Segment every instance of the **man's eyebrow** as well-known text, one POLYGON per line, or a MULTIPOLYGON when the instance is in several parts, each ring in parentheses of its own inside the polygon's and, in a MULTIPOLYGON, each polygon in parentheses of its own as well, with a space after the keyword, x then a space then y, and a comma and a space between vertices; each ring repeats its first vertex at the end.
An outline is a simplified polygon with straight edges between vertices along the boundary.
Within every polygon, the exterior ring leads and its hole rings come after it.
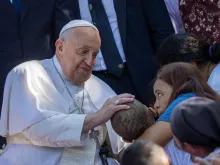
POLYGON ((78 49, 82 49, 86 48, 89 49, 90 47, 86 45, 84 45, 77 48, 78 49))
POLYGON ((94 53, 98 54, 100 51, 99 49, 98 51, 94 52, 94 53))

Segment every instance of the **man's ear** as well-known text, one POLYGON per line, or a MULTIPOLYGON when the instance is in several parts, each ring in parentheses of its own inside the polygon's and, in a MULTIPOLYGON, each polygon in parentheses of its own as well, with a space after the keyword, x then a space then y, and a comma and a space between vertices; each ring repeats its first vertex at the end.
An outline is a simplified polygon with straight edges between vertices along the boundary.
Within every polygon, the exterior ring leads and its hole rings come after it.
POLYGON ((58 56, 62 56, 63 55, 62 51, 63 53, 64 45, 64 41, 61 39, 57 39, 55 43, 56 49, 56 55, 58 56))

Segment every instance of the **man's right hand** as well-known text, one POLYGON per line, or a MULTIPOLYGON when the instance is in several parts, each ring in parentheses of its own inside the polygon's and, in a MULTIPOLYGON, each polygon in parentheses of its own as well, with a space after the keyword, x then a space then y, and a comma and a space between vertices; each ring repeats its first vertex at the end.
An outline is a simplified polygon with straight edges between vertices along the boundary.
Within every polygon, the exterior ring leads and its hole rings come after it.
POLYGON ((100 110, 97 111, 96 114, 100 124, 104 124, 105 123, 118 111, 122 110, 126 110, 130 108, 130 107, 126 105, 126 103, 133 102, 135 97, 133 95, 129 94, 123 94, 119 95, 107 100, 100 110))
POLYGON ((133 102, 135 97, 136 96, 134 96, 130 94, 123 94, 116 96, 107 100, 104 104, 101 109, 99 109, 96 113, 87 115, 85 119, 83 130, 83 133, 86 133, 93 128, 106 123, 116 112, 122 110, 126 110, 130 108, 130 107, 126 105, 126 103, 133 102))

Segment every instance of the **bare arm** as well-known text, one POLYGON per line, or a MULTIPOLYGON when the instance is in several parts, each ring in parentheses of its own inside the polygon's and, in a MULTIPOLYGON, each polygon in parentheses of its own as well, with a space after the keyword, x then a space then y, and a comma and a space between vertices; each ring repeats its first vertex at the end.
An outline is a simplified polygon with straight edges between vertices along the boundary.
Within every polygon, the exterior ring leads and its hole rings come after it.
POLYGON ((162 121, 159 121, 157 122, 145 131, 137 140, 147 140, 152 141, 162 146, 165 146, 172 138, 172 133, 170 123, 162 121))

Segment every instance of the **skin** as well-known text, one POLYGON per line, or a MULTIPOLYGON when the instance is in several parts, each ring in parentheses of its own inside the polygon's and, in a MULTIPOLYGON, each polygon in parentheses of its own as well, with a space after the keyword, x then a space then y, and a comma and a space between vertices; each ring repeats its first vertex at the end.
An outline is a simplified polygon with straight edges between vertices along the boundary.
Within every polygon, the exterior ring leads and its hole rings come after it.
POLYGON ((177 147, 182 150, 189 153, 192 157, 196 157, 197 156, 201 157, 205 157, 209 155, 212 151, 211 149, 207 148, 202 146, 194 145, 187 143, 186 142, 182 143, 180 141, 177 137, 174 136, 174 140, 177 147))
MULTIPOLYGON (((138 139, 139 140, 149 140, 154 142, 162 146, 165 146, 172 138, 172 132, 170 123, 163 121, 158 121, 154 124, 143 133, 138 139)), ((154 106, 154 110, 153 108, 149 108, 149 109, 156 118, 157 114, 156 112, 158 112, 159 116, 163 113, 168 105, 170 97, 173 91, 173 89, 170 85, 163 81, 159 79, 158 78, 155 82, 154 87, 154 93, 156 97, 156 101, 154 106)))
POLYGON ((220 163, 220 151, 217 151, 210 154, 210 155, 204 158, 198 157, 195 158, 195 162, 194 160, 195 165, 219 165, 220 163))
POLYGON ((157 79, 154 85, 154 94, 156 98, 156 100, 154 106, 155 110, 159 113, 160 116, 164 112, 168 105, 171 95, 173 91, 173 90, 172 86, 171 86, 165 82, 159 79, 157 79))
POLYGON ((56 41, 56 49, 57 47, 56 54, 61 66, 64 74, 74 85, 78 85, 82 84, 89 79, 92 73, 92 69, 96 62, 96 57, 99 51, 101 45, 101 41, 99 35, 99 34, 95 29, 86 27, 84 28, 75 28, 68 30, 70 31, 63 32, 65 33, 61 38, 56 41))
POLYGON ((220 158, 213 158, 212 160, 200 159, 202 158, 198 159, 197 159, 195 163, 195 165, 219 165, 220 163, 220 158))
MULTIPOLYGON (((66 78, 74 85, 79 85, 83 84, 90 78, 92 73, 92 69, 95 64, 97 55, 100 49, 101 43, 100 37, 98 31, 97 31, 91 27, 76 27, 78 28, 73 28, 66 30, 56 42, 56 54, 57 58, 60 63, 63 72, 66 78)), ((134 96, 130 94, 122 94, 109 99, 108 99, 102 107, 95 113, 91 114, 87 114, 84 121, 84 125, 81 133, 88 133, 92 129, 98 126, 106 123, 113 115, 115 113, 120 110, 126 110, 130 108, 129 106, 125 105, 125 103, 132 102, 134 101, 134 96), (114 102, 119 99, 119 102, 116 106, 114 102)))
POLYGON ((170 165, 170 163, 171 165, 170 160, 166 153, 162 147, 161 147, 153 154, 155 154, 155 158, 151 161, 153 161, 153 164, 157 164, 160 165, 158 164, 163 165, 170 165), (157 156, 160 155, 159 157, 157 156))

